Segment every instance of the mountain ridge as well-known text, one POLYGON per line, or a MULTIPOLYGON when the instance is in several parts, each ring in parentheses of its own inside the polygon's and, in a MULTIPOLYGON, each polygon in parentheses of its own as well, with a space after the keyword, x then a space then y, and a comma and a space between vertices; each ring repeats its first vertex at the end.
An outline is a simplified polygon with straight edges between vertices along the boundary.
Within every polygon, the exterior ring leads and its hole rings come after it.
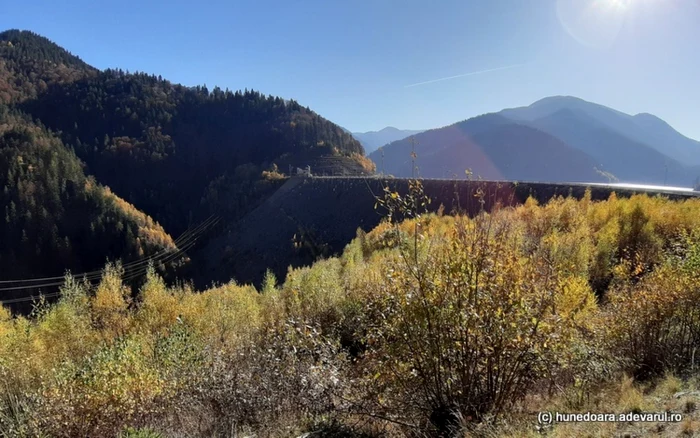
MULTIPOLYGON (((118 235, 114 238, 70 238, 64 245, 62 237, 74 235, 59 228, 59 244, 44 248, 44 242, 55 242, 52 226, 30 228, 31 222, 20 222, 9 236, 36 235, 37 245, 55 263, 33 273, 15 270, 16 275, 34 276, 101 268, 107 255, 112 260, 149 256, 149 250, 137 250, 143 240, 136 223, 158 223, 149 235, 180 235, 211 216, 230 222, 244 215, 277 190, 289 168, 311 166, 316 172, 328 167, 331 173, 356 175, 372 173, 372 163, 364 157, 363 145, 336 125, 299 103, 251 90, 233 92, 204 86, 186 87, 154 75, 124 72, 120 69, 97 70, 48 39, 32 32, 11 30, 0 33, 0 114, 13 114, 22 119, 21 126, 3 137, 10 187, 5 191, 15 198, 13 210, 5 212, 14 222, 24 217, 54 217, 57 224, 65 222, 90 226, 90 217, 96 217, 95 230, 107 227, 118 235), (69 178, 54 178, 40 186, 27 171, 65 165, 72 169, 69 178), (46 216, 28 194, 35 188, 51 194, 46 216), (68 208, 66 190, 100 201, 79 204, 81 209, 68 208), (97 255, 88 251, 97 244, 113 246, 97 255), (77 258, 64 257, 68 244, 73 248, 77 258), (23 138, 24 128, 41 133, 23 138), (54 156, 26 162, 29 156, 54 156), (80 181, 94 181, 87 186, 80 181)), ((0 240, 0 266, 20 260, 10 252, 20 244, 13 239, 0 240)), ((23 253, 22 265, 31 266, 36 260, 23 253)))
POLYGON ((351 133, 363 146, 367 154, 375 151, 379 148, 388 144, 394 141, 400 140, 407 137, 424 132, 424 130, 403 130, 390 126, 388 126, 378 131, 358 132, 351 133))
POLYGON ((533 127, 516 123, 499 114, 492 113, 479 116, 441 128, 424 132, 415 136, 415 145, 406 139, 393 142, 385 147, 382 155, 375 151, 369 157, 378 165, 378 171, 400 177, 411 177, 415 175, 411 154, 414 150, 417 156, 415 161, 421 177, 450 178, 464 179, 467 171, 483 179, 563 182, 564 175, 568 175, 568 182, 587 180, 591 182, 602 181, 602 177, 595 171, 595 162, 590 156, 567 145, 561 140, 533 127), (547 159, 552 156, 558 156, 560 161, 552 166, 547 159), (513 161, 513 157, 519 157, 519 161, 513 161))
POLYGON ((647 113, 641 113, 633 116, 606 106, 590 102, 571 96, 551 96, 539 100, 528 106, 501 110, 501 114, 514 120, 531 122, 535 120, 552 114, 562 109, 573 109, 581 111, 614 131, 639 143, 646 144, 675 160, 692 165, 700 165, 700 142, 682 134, 665 121, 657 116, 647 113))
POLYGON ((628 183, 650 183, 661 184, 665 182, 684 185, 688 185, 692 178, 688 170, 680 163, 665 155, 648 145, 634 141, 609 128, 605 125, 586 115, 573 110, 561 110, 546 117, 535 120, 531 124, 561 139, 570 145, 591 155, 598 163, 602 170, 609 172, 628 183), (668 166, 668 175, 665 174, 668 166))
MULTIPOLYGON (((507 164, 511 156, 522 152, 522 148, 530 150, 532 154, 543 153, 537 144, 529 143, 539 136, 541 144, 553 144, 549 136, 560 140, 559 148, 567 153, 555 155, 563 162, 551 166, 541 165, 540 181, 572 182, 587 174, 591 183, 602 178, 611 178, 631 183, 654 184, 672 184, 690 187, 697 177, 698 166, 688 159, 680 160, 669 155, 652 139, 665 138, 694 142, 676 131, 662 119, 647 113, 632 116, 607 107, 570 96, 553 96, 539 100, 531 105, 478 116, 444 127, 416 134, 417 166, 424 177, 462 177, 464 171, 473 164, 475 173, 485 178, 531 179, 537 175, 515 169, 517 163, 507 164), (515 130, 525 133, 519 126, 527 126, 541 133, 510 139, 511 151, 501 148, 488 137, 505 139, 497 130, 515 130), (580 175, 572 180, 554 171, 557 166, 569 166, 569 175, 580 175), (575 155, 582 164, 578 171, 571 161, 575 155), (593 168, 595 177, 588 171, 593 168)), ((398 176, 411 176, 415 173, 410 155, 413 146, 406 141, 397 141, 385 146, 382 155, 375 151, 369 155, 380 171, 398 176)), ((553 150, 539 157, 542 162, 554 160, 553 150)), ((699 148, 696 160, 700 160, 700 143, 695 142, 699 148)))
POLYGON ((172 83, 160 76, 125 72, 120 69, 96 70, 58 45, 35 33, 24 31, 7 31, 2 33, 5 40, 18 42, 0 49, 0 100, 28 114, 53 131, 60 133, 61 139, 86 163, 88 172, 110 186, 118 194, 155 217, 173 233, 181 233, 194 221, 201 220, 219 208, 232 213, 231 204, 239 208, 268 190, 249 187, 248 181, 254 181, 253 186, 274 186, 262 177, 263 172, 287 173, 290 168, 311 166, 314 171, 343 174, 372 173, 371 162, 365 159, 362 145, 336 125, 292 99, 288 100, 251 90, 233 92, 215 87, 211 90, 204 86, 188 87, 172 83), (229 198, 225 205, 211 194, 211 190, 224 190, 228 193, 238 192, 237 198, 229 198), (197 213, 204 198, 220 206, 205 207, 206 213, 197 213), (243 191, 245 186, 256 193, 252 198, 243 191), (188 175, 189 181, 181 181, 180 175, 188 175), (28 74, 38 69, 41 75, 28 74))

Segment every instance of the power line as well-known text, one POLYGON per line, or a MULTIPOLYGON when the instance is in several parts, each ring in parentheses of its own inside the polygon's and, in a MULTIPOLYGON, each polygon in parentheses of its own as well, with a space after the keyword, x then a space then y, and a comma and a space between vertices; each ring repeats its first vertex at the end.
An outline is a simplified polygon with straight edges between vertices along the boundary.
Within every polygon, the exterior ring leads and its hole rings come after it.
MULTIPOLYGON (((145 262, 141 267, 135 266, 131 266, 127 269, 124 269, 124 275, 131 269, 136 269, 137 272, 143 271, 145 273, 147 270, 147 263, 152 260, 164 263, 172 260, 180 255, 185 251, 193 246, 196 241, 196 237, 191 240, 180 249, 165 257, 164 259, 148 259, 143 261, 145 262)), ((0 292, 7 291, 35 289, 49 287, 60 286, 64 284, 64 280, 38 284, 33 284, 21 286, 0 288, 0 292)), ((95 280, 101 278, 101 270, 99 276, 74 275, 74 278, 84 278, 90 280, 95 280)), ((60 278, 65 280, 65 276, 60 278)))
POLYGON ((60 292, 54 292, 56 293, 45 294, 41 294, 38 296, 32 296, 13 299, 2 301, 0 303, 4 305, 9 304, 13 304, 22 302, 33 301, 42 298, 51 298, 56 297, 60 295, 60 292))
MULTIPOLYGON (((212 216, 190 231, 189 229, 175 241, 179 247, 174 251, 170 250, 160 251, 156 256, 143 260, 133 262, 123 266, 123 280, 126 281, 136 278, 148 272, 148 264, 152 261, 163 263, 167 263, 178 258, 195 245, 201 235, 208 229, 216 225, 220 222, 221 218, 212 216)), ((48 287, 62 286, 64 284, 65 276, 60 277, 48 277, 43 280, 56 280, 61 279, 61 281, 49 282, 12 287, 0 288, 0 291, 10 291, 32 289, 38 289, 48 287)), ((102 271, 92 271, 92 272, 75 275, 73 277, 93 281, 101 279, 102 271)), ((32 300, 36 298, 35 296, 29 296, 0 301, 3 304, 7 304, 32 300)), ((30 281, 36 281, 41 279, 33 279, 29 280, 17 280, 2 282, 3 283, 18 283, 30 281)), ((57 292, 39 296, 52 297, 61 294, 57 292)))
MULTIPOLYGON (((188 229, 179 237, 174 242, 176 251, 178 245, 180 245, 184 240, 189 239, 190 235, 204 232, 204 229, 212 226, 220 220, 213 215, 207 219, 192 230, 188 229)), ((173 252, 173 248, 167 248, 156 253, 146 259, 136 260, 122 265, 123 268, 128 268, 146 264, 152 259, 157 259, 173 252)), ((65 278, 65 275, 61 276, 47 277, 27 279, 7 280, 0 281, 0 284, 23 283, 43 281, 61 280, 65 278)), ((103 270, 97 270, 74 275, 74 277, 86 277, 101 276, 103 270)))
MULTIPOLYGON (((202 229, 208 227, 213 217, 213 215, 192 230, 188 229, 179 237, 173 242, 175 244, 175 248, 177 251, 177 245, 190 238, 190 236, 205 231, 202 229)), ((156 260, 172 252, 173 248, 167 248, 157 252, 148 258, 147 259, 137 260, 122 265, 123 268, 128 269, 146 264, 152 259, 156 260)), ((19 280, 10 280, 0 281, 0 284, 17 283, 25 283, 35 281, 61 280, 66 277, 64 276, 49 277, 19 280)), ((102 269, 97 271, 93 271, 76 274, 75 277, 101 277, 102 273, 102 269)))
MULTIPOLYGON (((40 298, 52 298, 60 296, 61 292, 60 291, 47 294, 41 294, 37 296, 31 295, 33 296, 23 297, 0 301, 0 304, 13 304, 21 302, 33 301, 40 298)), ((166 263, 175 259, 196 244, 196 238, 187 243, 178 251, 167 256, 165 259, 161 260, 162 263, 166 263)), ((148 267, 142 267, 137 272, 133 272, 128 275, 124 271, 122 281, 128 281, 143 275, 148 272, 148 267)), ((57 286, 62 286, 65 282, 60 282, 56 283, 43 285, 35 285, 22 287, 21 289, 32 288, 50 287, 57 286)), ((4 289, 0 289, 0 291, 5 290, 17 290, 21 288, 8 288, 4 289)), ((93 279, 90 281, 94 281, 98 279, 93 279)))

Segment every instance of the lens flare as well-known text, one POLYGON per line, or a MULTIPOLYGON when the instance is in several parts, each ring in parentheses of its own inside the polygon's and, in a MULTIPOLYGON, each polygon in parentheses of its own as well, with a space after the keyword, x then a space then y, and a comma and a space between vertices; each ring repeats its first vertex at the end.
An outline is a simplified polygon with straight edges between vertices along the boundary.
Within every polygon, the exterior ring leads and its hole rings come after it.
POLYGON ((632 2, 632 0, 601 0, 604 2, 608 2, 610 6, 618 8, 627 8, 632 2))
POLYGON ((625 24, 633 0, 556 0, 557 15, 562 26, 570 36, 583 45, 596 48, 604 48, 609 47, 614 43, 625 24))

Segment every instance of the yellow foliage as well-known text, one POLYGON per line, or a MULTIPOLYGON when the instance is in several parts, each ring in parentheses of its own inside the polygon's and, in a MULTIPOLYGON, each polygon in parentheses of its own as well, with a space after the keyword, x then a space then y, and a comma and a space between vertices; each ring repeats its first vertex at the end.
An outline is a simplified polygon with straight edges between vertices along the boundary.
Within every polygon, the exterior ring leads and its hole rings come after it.
POLYGON ((114 207, 132 221, 138 225, 138 232, 137 237, 146 244, 161 249, 177 249, 174 241, 161 225, 129 203, 112 192, 109 187, 104 187, 97 185, 91 178, 87 178, 85 185, 87 192, 97 191, 100 195, 105 197, 109 202, 113 203, 114 207))
POLYGON ((230 283, 201 293, 188 292, 181 295, 180 308, 180 313, 182 320, 204 339, 210 345, 217 348, 233 347, 238 343, 248 339, 258 328, 264 316, 260 307, 261 298, 257 291, 252 286, 239 286, 234 283, 230 283))
POLYGON ((555 298, 555 305, 557 313, 563 318, 570 319, 579 324, 588 325, 592 323, 591 319, 598 309, 595 296, 588 283, 585 277, 577 276, 570 276, 560 280, 558 287, 559 292, 555 298))
POLYGON ((357 153, 353 153, 352 158, 359 163, 364 170, 369 173, 372 173, 376 171, 376 164, 368 158, 362 155, 357 153))
POLYGON ((287 275, 282 292, 282 296, 285 302, 288 314, 296 315, 319 315, 335 307, 344 296, 341 286, 340 275, 341 263, 336 259, 319 261, 312 267, 308 267, 291 270, 287 275))
POLYGON ((607 319, 606 324, 610 329, 610 337, 618 352, 629 358, 634 372, 643 377, 660 373, 665 370, 675 370, 682 371, 692 364, 698 349, 696 342, 700 335, 700 287, 696 271, 687 272, 682 267, 665 264, 634 285, 625 284, 609 293, 609 305, 605 308, 607 319))
MULTIPOLYGON (((399 223, 383 222, 366 234, 360 230, 341 256, 289 271, 282 285, 269 273, 261 294, 253 287, 230 283, 199 292, 188 286, 170 287, 151 268, 133 303, 131 290, 122 283, 120 266, 107 266, 96 290, 67 278, 59 303, 41 306, 32 317, 14 317, 0 307, 0 379, 29 397, 43 432, 55 436, 109 436, 163 414, 180 415, 173 406, 179 396, 199 400, 207 395, 198 386, 214 363, 224 379, 217 394, 228 398, 242 382, 253 388, 263 383, 249 357, 262 357, 272 365, 281 356, 295 367, 284 367, 285 381, 306 384, 300 370, 327 374, 342 381, 345 371, 354 386, 342 396, 361 397, 366 406, 408 421, 429 411, 444 400, 457 406, 465 416, 501 409, 504 403, 547 384, 577 395, 577 402, 614 367, 644 377, 698 367, 700 328, 700 200, 672 201, 659 197, 638 196, 591 202, 589 191, 582 201, 561 197, 541 206, 532 198, 523 205, 469 217, 422 214, 399 223), (320 350, 342 345, 345 370, 316 361, 320 350), (423 399, 437 393, 441 399, 423 399)), ((640 387, 628 379, 615 387, 611 403, 632 411, 647 408, 640 387)), ((139 218, 140 239, 170 245, 158 225, 145 215, 139 218)), ((657 386, 657 393, 666 396, 678 388, 678 380, 670 377, 657 386)), ((128 211, 130 206, 117 200, 115 205, 128 211)))
POLYGON ((180 314, 181 308, 179 295, 168 289, 161 278, 157 275, 153 269, 149 267, 146 283, 141 287, 139 298, 139 305, 138 310, 135 316, 135 322, 140 332, 155 334, 163 334, 176 323, 177 319, 180 314))
POLYGON ((1 339, 12 330, 12 316, 9 310, 4 307, 0 307, 0 339, 1 339))
POLYGON ((158 411, 157 400, 166 391, 166 382, 161 379, 158 373, 149 363, 148 356, 137 340, 129 339, 98 351, 85 362, 63 368, 55 377, 47 382, 42 389, 43 403, 41 407, 42 421, 47 429, 53 432, 52 436, 108 436, 119 430, 121 424, 128 424, 135 419, 158 411))
POLYGON ((97 343, 97 333, 92 328, 89 316, 76 312, 76 308, 66 303, 60 303, 38 320, 30 332, 29 347, 32 353, 32 359, 40 367, 50 367, 58 365, 60 362, 83 356, 89 352, 97 343))
POLYGON ((122 284, 120 268, 116 267, 108 266, 98 287, 94 298, 91 302, 91 309, 94 322, 100 330, 105 340, 109 340, 126 335, 130 324, 131 316, 128 311, 129 304, 131 300, 131 290, 122 284))

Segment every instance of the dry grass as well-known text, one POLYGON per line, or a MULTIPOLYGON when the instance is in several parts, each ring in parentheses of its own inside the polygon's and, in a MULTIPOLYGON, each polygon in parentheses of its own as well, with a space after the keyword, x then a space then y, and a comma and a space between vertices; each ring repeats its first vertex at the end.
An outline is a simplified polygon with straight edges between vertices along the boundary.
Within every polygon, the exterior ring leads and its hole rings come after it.
POLYGON ((653 384, 641 384, 626 376, 615 383, 604 385, 591 395, 590 402, 576 410, 568 409, 566 400, 558 396, 548 400, 532 398, 519 406, 519 413, 513 415, 498 426, 481 429, 464 434, 465 438, 526 437, 546 436, 560 438, 588 437, 592 438, 653 436, 660 437, 685 437, 700 436, 700 411, 697 407, 700 402, 700 389, 695 378, 683 380, 668 374, 653 384), (618 414, 631 412, 650 413, 669 412, 682 414, 681 422, 597 422, 561 423, 550 426, 539 426, 536 413, 541 411, 568 413, 611 413, 618 414))

